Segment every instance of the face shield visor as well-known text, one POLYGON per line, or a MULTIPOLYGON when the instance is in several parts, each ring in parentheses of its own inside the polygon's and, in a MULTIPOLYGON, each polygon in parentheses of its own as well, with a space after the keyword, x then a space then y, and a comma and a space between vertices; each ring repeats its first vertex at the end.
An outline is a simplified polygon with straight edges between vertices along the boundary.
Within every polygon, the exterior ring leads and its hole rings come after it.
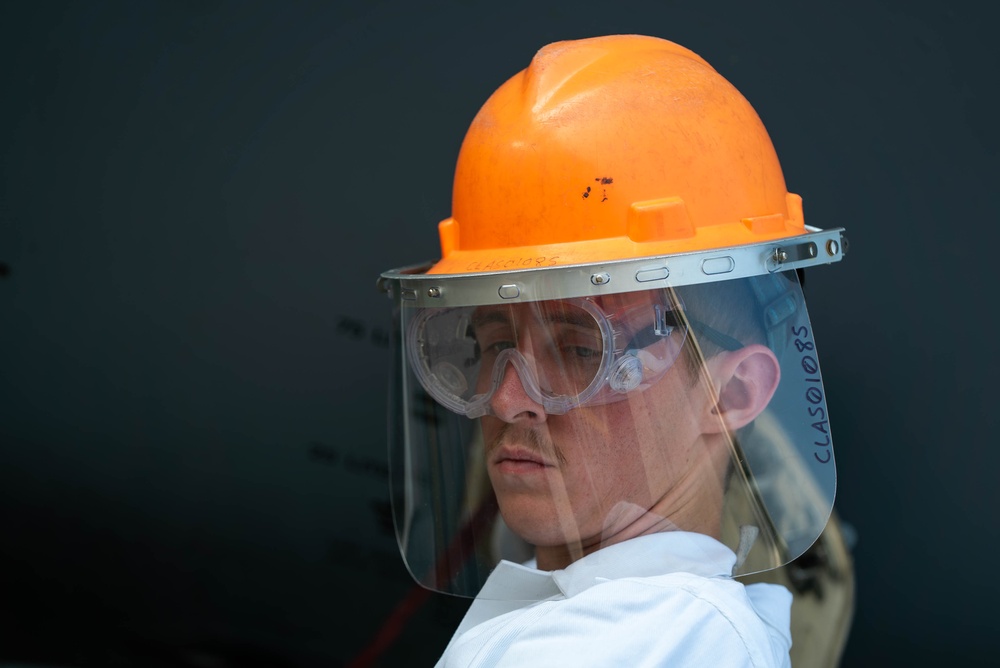
POLYGON ((499 274, 427 275, 416 269, 387 272, 379 282, 394 301, 392 385, 389 416, 391 497, 397 541, 413 579, 432 590, 473 597, 500 559, 527 563, 539 555, 561 550, 573 557, 654 531, 690 531, 712 535, 736 554, 735 576, 780 567, 803 553, 821 533, 832 510, 836 483, 833 449, 816 346, 796 268, 839 260, 839 232, 815 233, 784 249, 772 245, 665 258, 499 274), (837 249, 820 260, 818 249, 837 249))

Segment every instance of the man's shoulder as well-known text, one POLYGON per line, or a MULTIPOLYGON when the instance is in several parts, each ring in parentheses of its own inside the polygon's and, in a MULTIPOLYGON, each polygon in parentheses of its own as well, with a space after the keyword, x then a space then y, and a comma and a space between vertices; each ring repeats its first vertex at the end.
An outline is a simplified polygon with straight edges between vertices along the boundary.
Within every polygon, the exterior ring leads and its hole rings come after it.
POLYGON ((601 606, 602 613, 616 620, 618 626, 644 629, 639 633, 648 634, 651 653, 680 653, 690 658, 696 656, 707 665, 734 665, 727 662, 744 657, 747 665, 759 666, 786 665, 791 642, 790 623, 791 593, 781 585, 757 584, 747 586, 729 577, 707 577, 692 573, 676 572, 655 576, 628 578, 602 583, 577 602, 583 614, 588 605, 601 606))
POLYGON ((572 597, 547 599, 490 620, 453 641, 452 657, 503 657, 503 665, 543 665, 549 660, 558 664, 581 660, 586 665, 638 665, 655 656, 658 663, 674 665, 781 666, 791 644, 787 634, 776 633, 758 614, 743 584, 728 578, 709 578, 683 572, 666 575, 617 579, 600 582, 572 597))

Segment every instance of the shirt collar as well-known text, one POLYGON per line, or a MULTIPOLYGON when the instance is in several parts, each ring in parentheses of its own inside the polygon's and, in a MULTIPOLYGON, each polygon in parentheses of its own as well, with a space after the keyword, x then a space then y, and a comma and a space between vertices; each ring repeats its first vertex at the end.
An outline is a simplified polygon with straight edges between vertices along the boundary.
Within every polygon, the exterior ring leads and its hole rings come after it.
POLYGON ((578 560, 561 570, 547 571, 502 560, 487 580, 477 598, 491 600, 525 601, 542 600, 561 593, 567 597, 573 596, 602 581, 632 577, 646 577, 677 572, 685 572, 706 577, 730 577, 737 556, 722 543, 708 536, 692 532, 672 531, 640 536, 596 551, 578 560))
POLYGON ((646 535, 603 548, 574 562, 564 570, 543 571, 533 567, 502 560, 490 575, 457 630, 455 636, 484 621, 523 607, 530 603, 558 597, 572 597, 603 581, 632 577, 645 577, 676 572, 686 572, 707 577, 729 577, 737 556, 727 547, 713 538, 697 533, 674 531, 646 535))
POLYGON ((707 577, 730 577, 737 556, 727 547, 713 538, 702 534, 679 531, 672 531, 646 535, 603 548, 580 559, 561 570, 552 571, 550 575, 558 588, 567 597, 573 596, 602 581, 634 577, 647 577, 678 572, 684 572, 707 577))

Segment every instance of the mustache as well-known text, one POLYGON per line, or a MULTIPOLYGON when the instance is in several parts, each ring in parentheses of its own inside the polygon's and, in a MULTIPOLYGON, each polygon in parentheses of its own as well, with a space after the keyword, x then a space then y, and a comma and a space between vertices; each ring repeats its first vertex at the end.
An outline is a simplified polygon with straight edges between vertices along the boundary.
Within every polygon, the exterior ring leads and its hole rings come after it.
POLYGON ((558 462, 565 463, 566 459, 558 447, 553 443, 546 430, 527 428, 511 423, 504 423, 502 426, 486 445, 486 454, 490 455, 505 444, 516 444, 530 449, 540 454, 552 454, 558 462))

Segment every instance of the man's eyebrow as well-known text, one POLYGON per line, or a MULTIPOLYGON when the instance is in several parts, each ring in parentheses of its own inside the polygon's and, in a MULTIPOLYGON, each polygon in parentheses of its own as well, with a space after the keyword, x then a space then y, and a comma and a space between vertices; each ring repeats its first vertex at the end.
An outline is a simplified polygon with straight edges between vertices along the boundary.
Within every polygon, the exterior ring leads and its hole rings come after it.
MULTIPOLYGON (((591 328, 595 325, 594 317, 588 313, 578 309, 556 308, 552 309, 541 309, 539 320, 548 323, 565 324, 591 328)), ((513 319, 509 307, 497 307, 499 308, 477 309, 471 317, 471 326, 474 328, 490 324, 510 324, 513 319)))
POLYGON ((470 323, 473 328, 480 327, 489 324, 508 324, 511 320, 509 313, 509 309, 501 307, 502 308, 491 308, 486 310, 480 309, 476 309, 471 318, 470 323))
POLYGON ((595 325, 595 320, 593 316, 581 310, 577 310, 569 311, 565 309, 560 309, 553 312, 546 312, 543 319, 547 322, 552 322, 562 324, 566 324, 591 328, 595 325))

